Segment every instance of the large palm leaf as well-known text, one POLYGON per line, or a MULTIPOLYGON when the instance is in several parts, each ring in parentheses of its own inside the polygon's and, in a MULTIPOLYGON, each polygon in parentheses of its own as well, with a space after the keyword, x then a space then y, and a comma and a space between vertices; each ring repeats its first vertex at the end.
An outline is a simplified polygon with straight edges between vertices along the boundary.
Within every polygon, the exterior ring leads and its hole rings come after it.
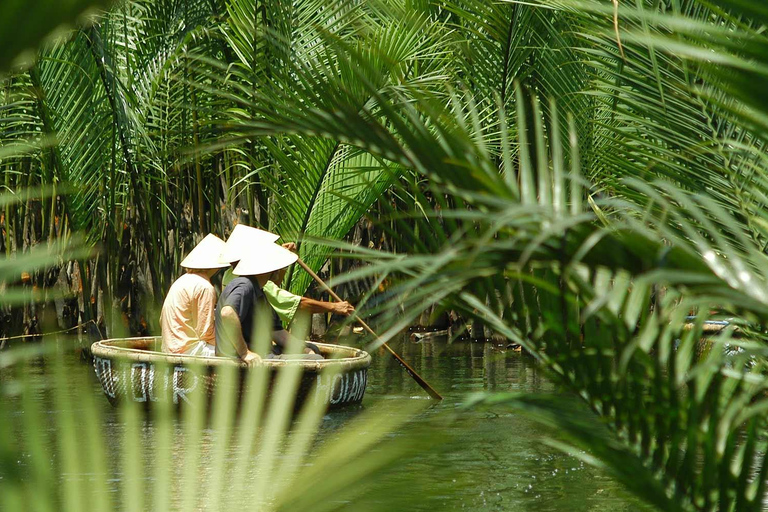
MULTIPOLYGON (((255 145, 258 135, 251 127, 261 116, 266 105, 263 98, 285 96, 285 102, 312 97, 312 102, 356 111, 375 109, 376 99, 367 91, 370 84, 378 92, 428 82, 436 78, 442 52, 436 45, 441 34, 435 29, 425 28, 423 14, 401 10, 398 21, 393 22, 392 7, 375 4, 376 9, 330 4, 320 9, 312 2, 300 2, 277 18, 281 22, 270 23, 265 29, 252 21, 251 9, 237 9, 228 41, 239 58, 238 69, 232 72, 239 84, 233 91, 220 88, 213 92, 235 100, 241 107, 233 111, 236 117, 227 124, 228 143, 250 145, 249 179, 261 190, 270 190, 269 225, 285 239, 298 241, 300 254, 317 270, 331 252, 307 240, 313 237, 338 238, 343 237, 373 202, 398 176, 397 167, 348 147, 341 141, 321 137, 315 133, 263 141, 268 154, 259 151, 255 145), (355 70, 346 60, 338 60, 336 45, 356 52, 366 65, 355 70), (330 87, 334 88, 333 95, 317 94, 330 87), (284 63, 281 67, 270 64, 275 57, 284 63)), ((303 294, 310 279, 302 273, 298 280, 289 279, 291 289, 303 294)))
POLYGON ((571 16, 573 27, 580 37, 573 44, 584 55, 591 70, 590 93, 597 101, 594 116, 596 124, 588 133, 579 132, 580 137, 589 136, 594 144, 588 149, 590 164, 587 174, 603 191, 629 197, 632 191, 623 187, 622 179, 630 175, 644 180, 662 178, 686 189, 709 195, 727 210, 738 214, 746 220, 752 238, 764 240, 763 226, 748 219, 763 209, 766 186, 762 155, 763 140, 754 137, 748 123, 733 121, 731 113, 739 109, 732 94, 724 86, 724 76, 712 66, 689 57, 698 50, 689 49, 689 56, 684 51, 687 39, 700 37, 715 18, 723 32, 708 43, 714 43, 738 25, 734 20, 698 2, 683 2, 669 6, 647 2, 620 8, 618 22, 620 39, 616 39, 612 6, 597 2, 541 2, 551 8, 564 6, 571 16))

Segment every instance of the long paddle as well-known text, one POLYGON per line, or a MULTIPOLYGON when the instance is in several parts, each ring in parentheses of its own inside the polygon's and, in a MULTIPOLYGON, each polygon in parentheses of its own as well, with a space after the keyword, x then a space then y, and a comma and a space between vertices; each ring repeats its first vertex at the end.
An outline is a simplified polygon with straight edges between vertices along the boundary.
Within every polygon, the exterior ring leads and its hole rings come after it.
MULTIPOLYGON (((382 345, 398 362, 413 379, 434 399, 439 400, 444 399, 435 389, 420 376, 384 341, 382 345)), ((296 262, 315 280, 337 301, 342 302, 342 300, 320 277, 299 258, 296 262)), ((365 321, 358 317, 355 317, 363 328, 378 339, 379 337, 365 321)))

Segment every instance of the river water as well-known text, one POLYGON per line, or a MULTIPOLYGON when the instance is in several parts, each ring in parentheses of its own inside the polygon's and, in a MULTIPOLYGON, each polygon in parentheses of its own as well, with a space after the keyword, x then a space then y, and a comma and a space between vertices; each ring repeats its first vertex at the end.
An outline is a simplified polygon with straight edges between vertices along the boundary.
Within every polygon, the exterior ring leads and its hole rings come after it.
MULTIPOLYGON (((381 492, 374 490, 362 499, 365 504, 387 504, 394 510, 580 511, 610 511, 637 510, 641 505, 603 472, 544 444, 543 435, 557 436, 517 411, 506 411, 500 408, 480 410, 462 407, 469 394, 481 392, 557 393, 555 386, 546 379, 531 357, 487 343, 449 343, 440 339, 425 343, 415 343, 405 338, 395 346, 414 369, 444 396, 444 400, 420 415, 408 428, 409 434, 429 439, 438 436, 438 449, 427 450, 392 468, 381 477, 381 492)), ((425 394, 390 356, 379 354, 374 359, 367 399, 421 399, 425 394)))
MULTIPOLYGON (((617 511, 640 509, 641 505, 605 473, 544 444, 543 436, 557 436, 519 412, 501 408, 479 409, 462 407, 468 396, 477 392, 558 393, 530 357, 489 343, 448 343, 444 338, 417 343, 405 337, 391 344, 445 399, 439 403, 432 403, 418 385, 383 351, 374 353, 365 400, 360 408, 329 412, 322 418, 319 440, 331 438, 358 415, 382 401, 395 401, 399 404, 421 402, 425 406, 395 436, 411 442, 407 455, 380 471, 367 482, 366 490, 352 501, 337 503, 344 510, 396 510, 423 511, 450 510, 525 511, 617 511)), ((97 381, 92 378, 92 391, 104 408, 104 430, 120 434, 121 418, 104 398, 97 381)), ((92 368, 76 357, 67 358, 67 372, 93 373, 92 368)), ((43 389, 47 371, 38 365, 30 374, 31 383, 43 389)), ((204 466, 212 462, 204 456, 200 463, 204 466)), ((111 485, 120 486, 119 474, 111 485)), ((202 453, 210 452, 209 447, 203 446, 202 453)))

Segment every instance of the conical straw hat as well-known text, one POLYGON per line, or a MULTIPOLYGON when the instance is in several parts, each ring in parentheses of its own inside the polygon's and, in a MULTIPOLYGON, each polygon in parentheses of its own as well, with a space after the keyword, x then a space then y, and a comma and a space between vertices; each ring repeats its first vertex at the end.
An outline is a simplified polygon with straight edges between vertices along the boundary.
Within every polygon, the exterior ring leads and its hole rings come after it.
POLYGON ((214 234, 208 234, 201 242, 197 244, 181 263, 182 267, 190 269, 202 269, 225 268, 227 264, 220 261, 219 257, 226 243, 214 234))
POLYGON ((220 257, 220 262, 228 264, 241 260, 246 255, 255 252, 255 245, 272 244, 280 237, 270 232, 240 224, 236 225, 227 241, 220 257))
POLYGON ((261 244, 244 257, 240 261, 233 271, 234 274, 240 276, 247 276, 265 274, 284 268, 295 262, 299 258, 296 254, 284 248, 273 243, 261 244))

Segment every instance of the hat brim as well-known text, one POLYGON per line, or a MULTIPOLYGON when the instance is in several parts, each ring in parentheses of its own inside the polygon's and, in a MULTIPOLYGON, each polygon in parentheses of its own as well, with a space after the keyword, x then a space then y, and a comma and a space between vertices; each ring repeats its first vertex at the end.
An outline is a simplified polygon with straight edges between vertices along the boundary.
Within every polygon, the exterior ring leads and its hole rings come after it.
POLYGON ((273 243, 260 245, 252 249, 251 253, 245 256, 237 265, 233 270, 233 274, 240 276, 247 276, 267 274, 287 267, 297 261, 298 257, 295 253, 273 243))
POLYGON ((242 260, 247 255, 253 252, 257 245, 272 244, 279 239, 279 235, 266 231, 241 224, 237 224, 229 237, 219 258, 219 262, 226 265, 242 260))
POLYGON ((200 270, 225 268, 228 264, 220 262, 220 254, 224 248, 225 242, 215 235, 209 234, 199 243, 190 252, 182 261, 180 266, 187 269, 200 270))

